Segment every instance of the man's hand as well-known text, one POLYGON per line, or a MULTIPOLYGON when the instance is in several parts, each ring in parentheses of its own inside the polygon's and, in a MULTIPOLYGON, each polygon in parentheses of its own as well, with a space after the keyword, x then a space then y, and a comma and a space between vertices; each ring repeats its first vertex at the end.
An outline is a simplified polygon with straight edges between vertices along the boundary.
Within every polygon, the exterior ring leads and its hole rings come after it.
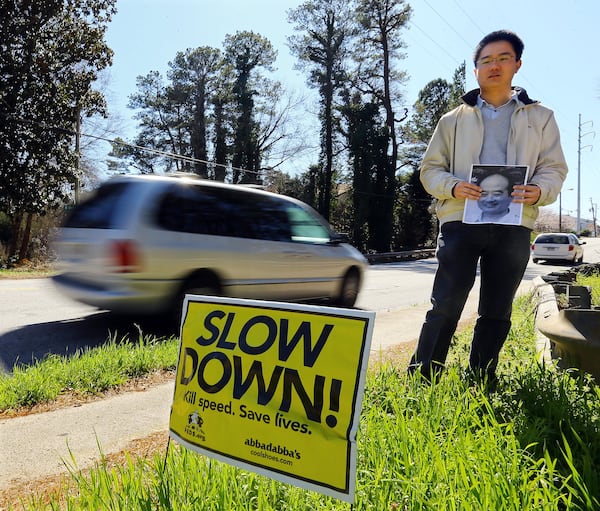
POLYGON ((453 193, 454 197, 460 199, 464 199, 479 200, 481 193, 481 187, 475 184, 464 181, 460 181, 455 185, 453 189, 453 193))
POLYGON ((536 185, 515 185, 512 192, 513 202, 527 204, 532 205, 536 203, 539 199, 541 195, 541 189, 536 185))

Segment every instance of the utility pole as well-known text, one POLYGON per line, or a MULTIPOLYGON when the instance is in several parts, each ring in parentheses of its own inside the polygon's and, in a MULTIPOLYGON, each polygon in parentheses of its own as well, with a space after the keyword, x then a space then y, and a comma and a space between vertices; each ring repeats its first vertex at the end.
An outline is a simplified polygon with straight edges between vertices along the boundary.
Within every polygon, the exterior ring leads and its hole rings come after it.
POLYGON ((597 237, 597 227, 596 216, 597 206, 598 205, 593 202, 591 196, 590 199, 590 204, 591 206, 590 211, 592 214, 594 230, 594 237, 597 237))
POLYGON ((582 137, 591 134, 595 139, 595 132, 591 131, 582 134, 582 126, 589 124, 593 128, 593 122, 591 121, 581 122, 581 114, 579 114, 578 133, 578 156, 577 177, 578 181, 577 186, 577 219, 576 230, 578 235, 581 230, 581 202, 580 204, 581 196, 581 150, 589 147, 591 151, 593 149, 593 145, 588 145, 581 147, 581 141, 582 137))
POLYGON ((559 213, 558 228, 558 232, 562 232, 562 192, 563 191, 559 192, 559 213))

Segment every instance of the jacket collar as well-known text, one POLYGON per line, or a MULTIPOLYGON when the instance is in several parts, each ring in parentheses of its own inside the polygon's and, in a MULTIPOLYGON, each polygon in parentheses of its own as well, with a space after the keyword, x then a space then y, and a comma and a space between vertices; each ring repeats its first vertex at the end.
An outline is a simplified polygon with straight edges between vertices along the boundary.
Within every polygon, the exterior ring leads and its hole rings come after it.
MULTIPOLYGON (((462 100, 468 105, 473 107, 477 106, 477 99, 480 93, 480 88, 471 90, 462 96, 462 100)), ((513 87, 511 88, 517 92, 517 99, 525 105, 529 104, 538 103, 538 101, 530 99, 525 89, 518 87, 513 87)))

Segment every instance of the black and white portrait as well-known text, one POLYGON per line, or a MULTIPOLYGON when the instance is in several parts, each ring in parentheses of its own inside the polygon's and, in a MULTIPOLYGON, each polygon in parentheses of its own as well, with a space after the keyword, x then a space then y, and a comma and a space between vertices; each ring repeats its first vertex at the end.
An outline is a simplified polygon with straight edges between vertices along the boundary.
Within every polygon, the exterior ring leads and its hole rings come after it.
POLYGON ((496 165, 472 165, 470 177, 470 182, 479 185, 482 190, 479 200, 466 200, 463 218, 463 223, 487 223, 517 225, 521 225, 523 204, 512 202, 512 196, 513 186, 527 184, 528 166, 496 165))

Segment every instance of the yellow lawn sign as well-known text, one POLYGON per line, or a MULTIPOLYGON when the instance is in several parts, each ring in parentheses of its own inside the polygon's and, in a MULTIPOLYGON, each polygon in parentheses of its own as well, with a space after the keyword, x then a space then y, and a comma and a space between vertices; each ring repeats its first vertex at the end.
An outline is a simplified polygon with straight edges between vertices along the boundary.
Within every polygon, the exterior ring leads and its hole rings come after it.
POLYGON ((356 471, 356 438, 375 314, 367 311, 263 301, 220 298, 209 296, 188 295, 183 306, 180 348, 170 422, 170 436, 185 447, 221 461, 288 483, 354 503, 356 471))

